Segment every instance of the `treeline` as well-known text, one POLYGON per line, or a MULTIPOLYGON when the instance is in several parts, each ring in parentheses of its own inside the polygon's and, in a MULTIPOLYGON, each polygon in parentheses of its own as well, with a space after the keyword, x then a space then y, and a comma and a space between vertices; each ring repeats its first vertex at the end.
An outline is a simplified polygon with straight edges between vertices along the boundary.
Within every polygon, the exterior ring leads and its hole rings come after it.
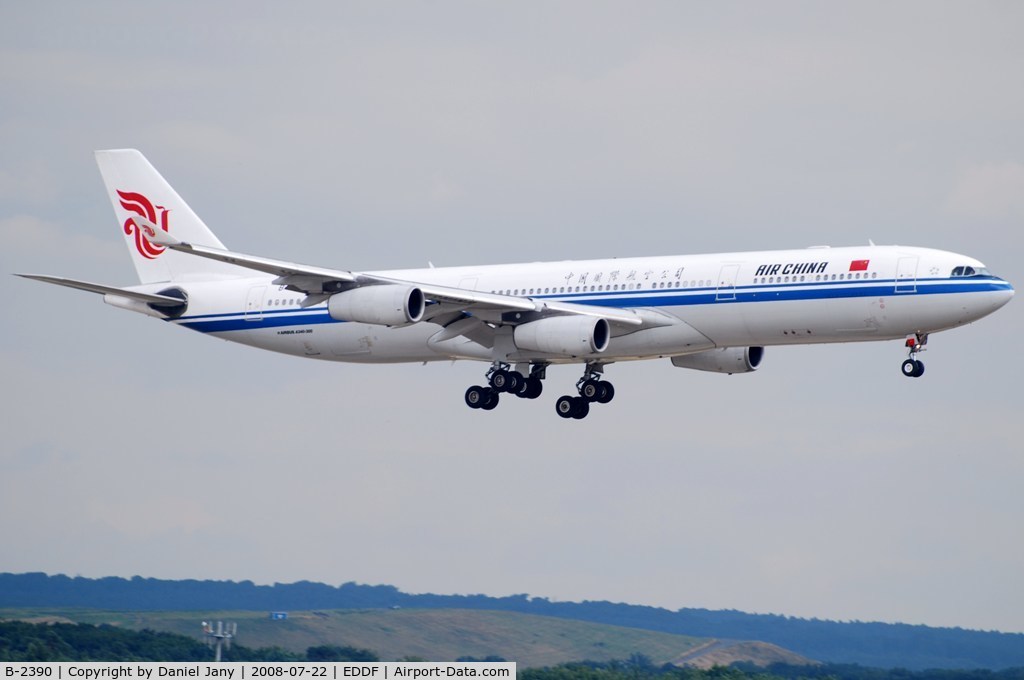
POLYGON ((682 668, 669 665, 655 667, 639 654, 628 660, 604 662, 578 662, 540 669, 520 669, 519 680, 1024 680, 1024 669, 1010 669, 996 672, 985 670, 933 670, 916 672, 903 669, 883 670, 851 665, 790 666, 781 664, 760 668, 738 664, 728 667, 715 667, 710 669, 682 668))
POLYGON ((916 671, 931 668, 986 668, 994 670, 1024 666, 1024 634, 988 632, 898 624, 823 621, 782 616, 686 608, 675 611, 653 607, 598 601, 560 602, 520 595, 496 598, 482 595, 409 595, 392 586, 371 586, 347 583, 337 587, 308 581, 261 586, 248 581, 170 581, 137 577, 89 579, 33 574, 0 574, 0 607, 82 607, 121 610, 297 610, 387 608, 450 608, 511 611, 693 636, 769 642, 816 660, 833 663, 852 663, 872 667, 905 667, 916 671))
MULTIPOLYGON (((195 662, 213 660, 214 652, 201 641, 174 633, 124 630, 109 625, 73 624, 37 624, 15 621, 0 621, 0 662, 77 661, 103 661, 107 662, 136 661, 168 662, 172 661, 195 662)), ((372 651, 346 646, 318 646, 308 648, 305 654, 299 654, 277 647, 252 649, 239 645, 223 650, 223 661, 379 661, 372 651)))
MULTIPOLYGON (((15 621, 0 621, 0 662, 79 661, 126 662, 211 661, 214 652, 204 643, 192 638, 172 633, 126 630, 107 625, 75 624, 37 624, 15 621)), ((519 680, 1024 680, 1024 667, 999 671, 977 670, 944 670, 912 671, 902 669, 884 670, 852 665, 795 666, 776 664, 764 669, 747 664, 738 664, 706 670, 655 665, 645 656, 637 654, 626 660, 603 662, 583 661, 539 669, 519 669, 519 680)), ((238 662, 311 662, 380 661, 373 651, 347 646, 325 645, 309 647, 303 655, 277 647, 252 649, 239 645, 223 651, 223 660, 238 662)), ((482 659, 462 657, 457 661, 504 661, 499 656, 482 659)))
MULTIPOLYGON (((0 621, 0 662, 79 661, 126 662, 211 661, 214 652, 204 643, 192 638, 172 633, 126 630, 107 625, 75 624, 37 624, 15 621, 0 621)), ((900 669, 884 670, 852 665, 793 666, 777 664, 764 669, 742 664, 705 670, 667 665, 657 667, 645 656, 637 654, 626 660, 603 662, 577 662, 539 669, 520 669, 519 680, 1024 680, 1024 668, 999 671, 977 670, 962 671, 946 670, 912 671, 900 669)), ((309 647, 303 655, 276 647, 251 649, 237 644, 223 652, 223 660, 238 662, 311 662, 380 661, 373 651, 347 646, 324 645, 309 647)), ((462 656, 461 661, 503 661, 498 656, 480 660, 462 656)))
POLYGON ((96 626, 85 624, 36 624, 14 621, 0 622, 0 661, 12 662, 57 661, 206 661, 212 658, 211 650, 198 640, 175 634, 150 631, 137 632, 118 629, 110 626, 96 626))

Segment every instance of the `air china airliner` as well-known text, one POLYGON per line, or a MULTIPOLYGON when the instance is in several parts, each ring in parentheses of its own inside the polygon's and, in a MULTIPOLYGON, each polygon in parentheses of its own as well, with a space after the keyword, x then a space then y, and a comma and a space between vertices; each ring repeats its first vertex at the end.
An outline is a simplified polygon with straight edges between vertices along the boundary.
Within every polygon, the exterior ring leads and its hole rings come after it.
POLYGON ((667 358, 676 367, 733 374, 757 370, 766 346, 904 339, 908 357, 901 363, 904 376, 921 377, 925 368, 919 357, 931 333, 969 324, 999 309, 1013 297, 1013 287, 972 257, 933 249, 896 246, 843 247, 361 272, 323 268, 233 252, 224 246, 139 151, 126 149, 96 152, 98 165, 141 284, 116 287, 58 277, 22 274, 29 278, 102 294, 106 303, 227 340, 293 355, 333 361, 377 363, 473 360, 488 363, 484 383, 467 388, 464 402, 473 409, 493 410, 502 394, 531 400, 540 396, 548 365, 573 363, 583 365, 575 393, 557 398, 554 410, 563 418, 584 419, 593 404, 609 403, 616 392, 603 373, 608 363, 667 358))

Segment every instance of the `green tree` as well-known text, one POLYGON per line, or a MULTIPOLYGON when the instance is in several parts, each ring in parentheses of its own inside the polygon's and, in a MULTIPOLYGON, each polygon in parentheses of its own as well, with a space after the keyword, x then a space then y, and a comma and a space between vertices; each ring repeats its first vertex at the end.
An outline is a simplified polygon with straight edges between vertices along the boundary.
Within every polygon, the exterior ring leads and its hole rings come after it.
POLYGON ((379 657, 372 651, 348 646, 322 645, 308 648, 306 652, 306 660, 320 662, 374 662, 379 661, 379 657))

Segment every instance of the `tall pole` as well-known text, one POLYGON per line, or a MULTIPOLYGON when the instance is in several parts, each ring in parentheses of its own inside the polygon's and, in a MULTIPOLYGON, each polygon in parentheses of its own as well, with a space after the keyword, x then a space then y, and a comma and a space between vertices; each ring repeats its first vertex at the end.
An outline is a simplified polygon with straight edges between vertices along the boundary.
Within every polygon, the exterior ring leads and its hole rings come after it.
POLYGON ((222 662, 222 650, 225 645, 230 648, 231 641, 235 636, 237 632, 237 623, 229 623, 226 627, 223 621, 217 621, 215 629, 212 623, 204 621, 202 623, 204 635, 208 644, 215 649, 215 662, 222 662))

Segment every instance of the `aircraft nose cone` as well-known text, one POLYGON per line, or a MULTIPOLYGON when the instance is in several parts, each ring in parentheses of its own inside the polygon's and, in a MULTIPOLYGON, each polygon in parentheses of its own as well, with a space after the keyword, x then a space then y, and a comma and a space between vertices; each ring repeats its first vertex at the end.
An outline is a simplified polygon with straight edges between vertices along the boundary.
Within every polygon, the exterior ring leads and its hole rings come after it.
POLYGON ((996 279, 996 289, 991 293, 990 297, 992 304, 992 311, 996 310, 1008 303, 1013 296, 1015 291, 1011 284, 1007 281, 1002 279, 996 279))

